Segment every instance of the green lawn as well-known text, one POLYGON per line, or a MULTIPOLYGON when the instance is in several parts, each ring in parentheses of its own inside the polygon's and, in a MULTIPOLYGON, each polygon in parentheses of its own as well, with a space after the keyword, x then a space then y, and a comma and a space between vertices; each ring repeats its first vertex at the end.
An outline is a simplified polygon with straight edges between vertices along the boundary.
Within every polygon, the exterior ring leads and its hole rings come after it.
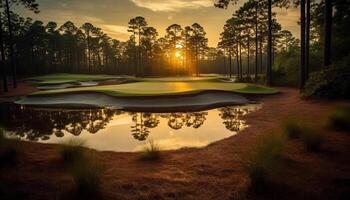
POLYGON ((218 75, 212 75, 196 77, 180 77, 182 76, 177 77, 147 78, 143 78, 127 76, 100 75, 78 74, 67 74, 63 73, 61 74, 53 74, 47 75, 28 78, 27 80, 35 80, 37 85, 47 85, 58 84, 71 83, 85 81, 101 81, 125 78, 131 81, 139 82, 140 81, 163 82, 181 82, 204 81, 217 81, 222 76, 218 75))
POLYGON ((133 78, 129 78, 127 79, 132 80, 144 82, 201 82, 206 81, 204 82, 214 81, 214 82, 221 78, 220 76, 210 76, 190 77, 186 76, 186 77, 179 76, 177 77, 171 77, 153 78, 137 78, 139 77, 133 78))
POLYGON ((63 73, 61 74, 53 74, 41 76, 33 77, 26 79, 28 80, 32 80, 39 81, 35 84, 41 85, 60 84, 67 83, 71 83, 85 81, 101 81, 122 78, 121 76, 105 75, 98 75, 78 74, 67 74, 63 73))
POLYGON ((240 83, 207 82, 192 82, 194 81, 186 82, 159 82, 155 81, 153 82, 150 81, 146 82, 139 82, 126 84, 116 85, 96 86, 90 87, 72 88, 53 90, 41 91, 33 93, 32 95, 42 95, 55 94, 68 93, 91 92, 99 92, 107 94, 113 96, 147 96, 170 95, 191 94, 209 90, 224 91, 239 93, 244 94, 274 94, 278 92, 276 89, 266 87, 252 84, 240 83))

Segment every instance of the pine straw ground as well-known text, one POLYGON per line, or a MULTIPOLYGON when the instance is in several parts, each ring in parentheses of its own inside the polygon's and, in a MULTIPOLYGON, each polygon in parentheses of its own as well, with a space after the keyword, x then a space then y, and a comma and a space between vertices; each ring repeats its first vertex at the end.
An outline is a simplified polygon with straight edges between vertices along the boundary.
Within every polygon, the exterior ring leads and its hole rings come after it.
MULTIPOLYGON (((349 195, 350 179, 350 133, 337 132, 324 128, 327 114, 333 109, 336 104, 325 100, 301 100, 296 89, 279 88, 282 94, 264 97, 261 100, 264 104, 262 109, 246 116, 246 120, 250 126, 237 135, 214 143, 204 148, 161 152, 161 160, 152 162, 143 161, 139 159, 139 154, 135 153, 98 152, 89 150, 103 167, 101 194, 100 199, 215 199, 219 200, 228 199, 344 199, 349 195), (283 154, 281 166, 275 172, 269 183, 269 187, 261 194, 255 195, 247 189, 248 181, 246 176, 241 168, 240 159, 246 150, 255 144, 257 137, 263 134, 267 134, 272 130, 279 130, 281 121, 289 115, 295 115, 303 119, 312 121, 314 126, 321 128, 326 131, 326 141, 319 152, 315 153, 306 152, 299 140, 289 141, 283 154)), ((23 152, 19 157, 17 165, 1 167, 0 180, 0 199, 76 199, 73 180, 59 159, 57 146, 22 142, 23 152)))

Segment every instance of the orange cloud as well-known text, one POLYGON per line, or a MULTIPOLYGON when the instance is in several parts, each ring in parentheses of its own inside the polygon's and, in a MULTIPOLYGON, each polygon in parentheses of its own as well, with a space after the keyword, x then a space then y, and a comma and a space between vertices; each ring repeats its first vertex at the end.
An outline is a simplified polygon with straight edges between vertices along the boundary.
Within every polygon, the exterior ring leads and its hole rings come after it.
POLYGON ((133 2, 139 7, 147 8, 148 9, 157 12, 157 11, 166 12, 172 11, 173 12, 179 11, 181 9, 197 9, 203 7, 212 7, 213 5, 213 0, 162 0, 130 0, 133 2))

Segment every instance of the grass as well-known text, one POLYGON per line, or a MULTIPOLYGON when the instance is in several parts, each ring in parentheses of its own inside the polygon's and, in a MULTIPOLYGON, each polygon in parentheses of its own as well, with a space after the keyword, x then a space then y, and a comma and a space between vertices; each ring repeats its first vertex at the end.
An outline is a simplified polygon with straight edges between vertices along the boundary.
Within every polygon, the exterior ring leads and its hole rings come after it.
POLYGON ((294 139, 299 138, 303 131, 303 129, 305 125, 299 120, 295 118, 288 118, 287 120, 283 122, 283 128, 289 139, 294 139))
POLYGON ((333 128, 337 129, 338 130, 350 132, 350 106, 339 106, 341 107, 337 107, 334 111, 329 114, 328 119, 329 125, 333 128))
POLYGON ((0 166, 8 165, 12 165, 17 163, 19 154, 23 151, 22 150, 18 141, 14 139, 7 139, 5 136, 5 130, 1 128, 0 129, 0 166))
POLYGON ((309 125, 295 118, 290 118, 285 122, 284 123, 284 130, 287 135, 289 139, 293 139, 300 138, 307 151, 317 151, 319 150, 321 145, 324 141, 325 137, 322 131, 314 129, 309 125))
POLYGON ((88 160, 80 160, 79 162, 75 162, 75 163, 72 167, 71 172, 78 191, 80 195, 86 196, 89 195, 94 195, 99 194, 101 187, 101 183, 102 167, 96 162, 95 162, 88 160))
POLYGON ((305 128, 303 132, 302 131, 301 139, 306 149, 306 150, 316 152, 314 151, 319 151, 321 145, 325 140, 325 134, 320 131, 309 128, 305 128))
POLYGON ((72 139, 67 142, 61 145, 59 149, 59 153, 61 157, 62 160, 67 164, 71 164, 78 161, 85 159, 85 148, 84 150, 85 145, 85 141, 77 139, 72 139))
POLYGON ((213 82, 217 81, 222 77, 218 75, 216 76, 204 76, 194 77, 186 76, 170 77, 152 78, 137 78, 139 77, 133 78, 127 78, 130 80, 146 82, 213 82))
POLYGON ((244 94, 274 94, 278 92, 276 89, 258 85, 242 83, 234 83, 212 82, 147 82, 136 82, 138 83, 133 83, 117 85, 96 86, 90 87, 76 88, 72 88, 53 90, 42 91, 36 92, 30 95, 39 95, 62 94, 68 93, 91 92, 97 92, 102 93, 113 96, 153 96, 170 95, 193 94, 209 90, 232 92, 244 94))
POLYGON ((52 74, 28 78, 27 80, 32 80, 39 81, 35 84, 41 85, 60 84, 67 83, 71 83, 85 81, 99 81, 110 80, 120 78, 120 76, 106 75, 99 75, 79 74, 70 74, 63 73, 59 74, 52 74))
POLYGON ((267 180, 278 164, 281 157, 284 146, 284 138, 282 134, 270 133, 272 134, 265 135, 259 138, 256 145, 245 154, 243 155, 241 163, 244 171, 249 176, 251 183, 251 188, 255 191, 260 191, 265 185, 267 180))
POLYGON ((87 196, 94 195, 98 194, 100 190, 101 180, 102 168, 97 162, 93 161, 93 158, 86 153, 85 144, 83 140, 76 139, 72 139, 67 142, 61 145, 60 150, 59 148, 59 153, 63 162, 67 165, 70 172, 76 185, 78 194, 86 197, 87 196))
POLYGON ((152 140, 148 140, 145 147, 144 148, 141 152, 141 154, 140 158, 143 160, 153 161, 156 160, 160 159, 160 149, 156 143, 152 140))

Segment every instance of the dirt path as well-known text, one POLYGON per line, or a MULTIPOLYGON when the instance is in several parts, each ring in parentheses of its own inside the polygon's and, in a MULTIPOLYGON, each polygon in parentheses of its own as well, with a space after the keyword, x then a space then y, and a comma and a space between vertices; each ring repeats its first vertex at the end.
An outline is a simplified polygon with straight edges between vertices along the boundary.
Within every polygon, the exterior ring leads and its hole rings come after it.
MULTIPOLYGON (((297 90, 281 88, 282 94, 262 98, 263 109, 245 116, 250 127, 239 134, 212 144, 207 147, 198 149, 185 149, 162 153, 162 160, 155 162, 140 161, 137 154, 131 153, 97 152, 91 151, 103 165, 105 170, 103 176, 103 196, 107 199, 213 199, 221 200, 230 199, 340 199, 345 192, 349 192, 350 184, 350 134, 327 131, 327 140, 320 153, 306 153, 299 141, 288 142, 286 150, 283 156, 283 164, 272 179, 271 189, 261 196, 246 195, 247 179, 240 167, 240 159, 243 153, 255 143, 257 136, 279 129, 281 120, 290 115, 295 115, 301 118, 313 120, 315 126, 324 126, 327 113, 336 105, 327 101, 308 101, 300 100, 297 90)), ((43 144, 23 143, 24 153, 16 167, 2 169, 0 190, 0 194, 8 195, 16 193, 16 197, 28 199, 66 199, 74 185, 73 181, 59 161, 56 146, 43 144)))

